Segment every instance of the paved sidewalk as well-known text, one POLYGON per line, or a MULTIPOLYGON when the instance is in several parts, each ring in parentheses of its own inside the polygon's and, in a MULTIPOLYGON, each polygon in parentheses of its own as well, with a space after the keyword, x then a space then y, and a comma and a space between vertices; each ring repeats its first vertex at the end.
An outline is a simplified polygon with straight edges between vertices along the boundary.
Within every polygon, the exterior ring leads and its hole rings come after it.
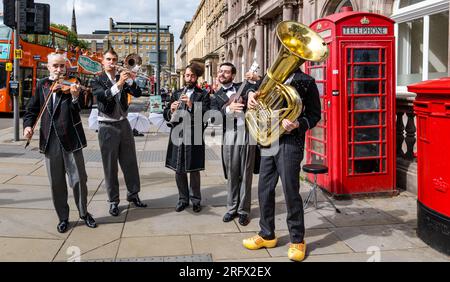
MULTIPOLYGON (((168 134, 149 133, 144 137, 135 137, 142 185, 141 199, 149 205, 147 209, 138 209, 128 206, 122 172, 119 172, 121 187, 121 215, 116 218, 109 216, 105 190, 103 186, 103 173, 96 132, 88 129, 87 122, 88 114, 84 114, 83 119, 88 142, 85 152, 89 192, 89 210, 95 217, 99 225, 98 229, 89 229, 78 220, 78 214, 71 194, 69 200, 71 211, 71 229, 65 234, 59 234, 56 230, 57 218, 52 205, 50 190, 42 156, 37 152, 38 140, 32 140, 31 149, 23 149, 24 142, 12 143, 12 128, 0 131, 0 261, 69 261, 81 253, 81 261, 253 261, 257 262, 278 261, 287 261, 287 245, 289 240, 286 223, 286 209, 281 188, 277 190, 277 208, 276 225, 280 241, 279 247, 268 250, 248 251, 242 247, 242 240, 258 231, 259 210, 257 198, 257 176, 253 186, 252 222, 245 228, 236 222, 222 223, 222 217, 226 210, 226 189, 221 166, 219 146, 209 146, 207 152, 206 171, 202 172, 202 191, 204 210, 199 214, 194 214, 190 208, 180 214, 174 211, 178 195, 173 172, 163 166, 168 134)), ((305 216, 307 230, 308 256, 306 262, 327 261, 366 261, 379 258, 383 261, 450 261, 450 258, 431 249, 416 237, 416 196, 405 191, 396 197, 360 199, 335 202, 343 214, 335 214, 333 209, 320 198, 321 210, 307 209, 305 216)), ((302 197, 306 196, 310 188, 308 183, 302 181, 302 197)))

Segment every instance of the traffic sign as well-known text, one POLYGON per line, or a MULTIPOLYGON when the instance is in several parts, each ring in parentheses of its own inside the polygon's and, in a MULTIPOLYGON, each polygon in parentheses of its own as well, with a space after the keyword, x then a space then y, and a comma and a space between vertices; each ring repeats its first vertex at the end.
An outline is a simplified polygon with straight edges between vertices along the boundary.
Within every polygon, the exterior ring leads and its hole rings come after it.
POLYGON ((18 49, 14 51, 15 57, 15 59, 22 59, 23 57, 23 50, 19 49, 18 49))
POLYGON ((11 63, 6 63, 6 71, 8 72, 12 72, 13 68, 13 64, 11 63))

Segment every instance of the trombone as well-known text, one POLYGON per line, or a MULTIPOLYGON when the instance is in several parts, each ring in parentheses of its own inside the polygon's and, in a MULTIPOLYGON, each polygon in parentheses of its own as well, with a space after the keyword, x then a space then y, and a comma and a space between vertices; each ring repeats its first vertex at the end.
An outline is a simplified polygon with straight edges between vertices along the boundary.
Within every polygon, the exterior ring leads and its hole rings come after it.
POLYGON ((143 72, 139 71, 141 67, 142 63, 142 59, 139 55, 135 54, 129 54, 125 59, 123 65, 124 66, 117 65, 113 65, 119 72, 126 71, 130 72, 134 77, 133 80, 137 77, 145 78, 146 79, 150 81, 151 80, 150 76, 143 72))

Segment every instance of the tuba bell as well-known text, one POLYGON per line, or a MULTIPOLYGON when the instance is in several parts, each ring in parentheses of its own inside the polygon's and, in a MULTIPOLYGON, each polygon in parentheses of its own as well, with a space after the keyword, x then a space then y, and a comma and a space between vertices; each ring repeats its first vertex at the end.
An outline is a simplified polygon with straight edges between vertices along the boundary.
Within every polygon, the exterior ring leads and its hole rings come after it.
POLYGON ((300 115, 302 110, 302 102, 300 97, 295 88, 289 85, 282 84, 306 61, 319 62, 325 60, 328 55, 328 47, 325 41, 314 31, 305 25, 292 21, 283 21, 277 25, 277 37, 282 42, 282 47, 273 65, 268 69, 267 74, 259 87, 257 99, 258 105, 255 109, 249 110, 246 114, 246 122, 251 136, 262 146, 269 146, 275 142, 285 131, 281 122, 285 119, 292 121, 296 120, 300 115))

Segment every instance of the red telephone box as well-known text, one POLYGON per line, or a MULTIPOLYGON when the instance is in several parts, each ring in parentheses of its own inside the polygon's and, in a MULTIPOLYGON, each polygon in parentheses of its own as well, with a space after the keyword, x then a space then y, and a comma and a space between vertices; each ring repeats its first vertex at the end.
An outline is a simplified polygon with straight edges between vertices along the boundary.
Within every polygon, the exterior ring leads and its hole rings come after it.
POLYGON ((322 119, 318 126, 308 133, 306 144, 306 162, 327 165, 330 173, 318 176, 318 184, 334 195, 345 195, 388 192, 393 192, 396 186, 395 121, 396 98, 395 93, 395 52, 394 21, 379 14, 349 11, 331 15, 316 21, 310 27, 323 37, 329 45, 330 57, 322 63, 305 63, 306 72, 315 78, 321 96, 322 106, 322 119))

